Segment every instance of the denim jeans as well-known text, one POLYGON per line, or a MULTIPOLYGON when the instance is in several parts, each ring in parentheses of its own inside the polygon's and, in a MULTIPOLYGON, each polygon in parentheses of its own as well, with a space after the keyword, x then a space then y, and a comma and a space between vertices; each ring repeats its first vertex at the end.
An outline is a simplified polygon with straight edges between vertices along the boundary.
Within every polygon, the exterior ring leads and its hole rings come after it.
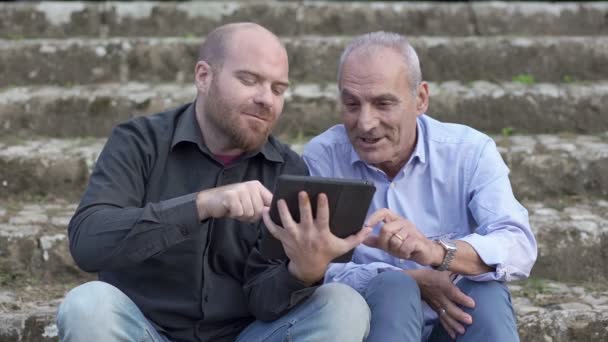
MULTIPOLYGON (((354 289, 342 284, 327 284, 318 288, 310 298, 277 320, 270 322, 254 321, 237 338, 238 342, 261 341, 273 342, 278 341, 363 341, 369 330, 370 311, 364 299, 354 289)), ((60 341, 102 341, 106 342, 123 341, 142 341, 165 342, 170 340, 156 330, 139 309, 125 294, 112 285, 97 280, 78 286, 70 291, 58 309, 57 322, 60 341)))
MULTIPOLYGON (((368 342, 386 342, 421 341, 424 327, 423 314, 419 289, 415 281, 405 273, 396 271, 387 271, 380 274, 372 279, 363 294, 370 307, 372 314, 370 330, 368 342)), ((465 334, 456 336, 458 341, 473 342, 479 341, 508 342, 519 341, 515 317, 508 289, 504 283, 495 281, 483 282, 476 282, 463 278, 456 284, 462 292, 474 299, 476 306, 472 309, 466 308, 462 310, 472 316, 473 324, 465 327, 465 334)), ((428 341, 434 342, 453 341, 437 319, 428 341)))

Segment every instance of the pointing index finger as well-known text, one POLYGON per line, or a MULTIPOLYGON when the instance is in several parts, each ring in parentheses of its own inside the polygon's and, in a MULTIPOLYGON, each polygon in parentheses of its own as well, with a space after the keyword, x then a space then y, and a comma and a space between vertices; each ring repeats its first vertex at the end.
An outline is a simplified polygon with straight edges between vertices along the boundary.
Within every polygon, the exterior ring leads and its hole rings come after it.
POLYGON ((264 206, 270 206, 271 202, 272 202, 273 194, 268 189, 261 185, 260 194, 264 204, 264 206))
POLYGON ((384 208, 376 211, 369 217, 365 225, 370 227, 374 227, 376 225, 381 222, 385 222, 386 223, 398 220, 399 216, 395 214, 391 211, 388 209, 384 208))

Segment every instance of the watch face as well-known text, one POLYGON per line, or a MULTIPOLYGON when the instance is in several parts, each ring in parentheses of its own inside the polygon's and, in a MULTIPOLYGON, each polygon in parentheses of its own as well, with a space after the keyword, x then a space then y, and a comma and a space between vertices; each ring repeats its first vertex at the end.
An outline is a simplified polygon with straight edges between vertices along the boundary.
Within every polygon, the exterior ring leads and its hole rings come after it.
POLYGON ((455 245, 454 241, 445 239, 440 239, 441 243, 443 244, 446 249, 452 250, 456 250, 457 248, 456 243, 455 245))

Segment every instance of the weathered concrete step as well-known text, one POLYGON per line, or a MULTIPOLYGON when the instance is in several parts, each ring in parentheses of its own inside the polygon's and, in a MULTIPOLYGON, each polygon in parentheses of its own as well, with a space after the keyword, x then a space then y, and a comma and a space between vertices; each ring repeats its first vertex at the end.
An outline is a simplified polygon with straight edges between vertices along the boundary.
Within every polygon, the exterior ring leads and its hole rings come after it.
MULTIPOLYGON (((42 342, 59 341, 58 336, 57 327, 55 323, 56 310, 61 302, 61 297, 48 301, 28 301, 28 303, 19 303, 18 309, 14 309, 10 311, 0 310, 0 340, 4 342, 42 342)), ((7 305, 15 305, 4 299, 8 296, 16 296, 8 292, 0 293, 7 305)), ((5 303, 0 303, 5 306, 5 303)))
MULTIPOLYGON (((201 38, 111 38, 105 39, 28 40, 0 40, 0 87, 26 85, 55 84, 67 85, 106 82, 191 82, 201 38)), ((485 80, 492 81, 510 81, 518 75, 530 76, 539 82, 557 82, 608 79, 608 36, 590 37, 412 37, 412 44, 416 47, 422 61, 424 78, 430 81, 458 80, 463 81, 485 80)), ((292 80, 299 82, 335 82, 337 63, 340 53, 351 37, 331 37, 307 36, 284 38, 290 58, 292 80)))
POLYGON ((213 28, 223 23, 254 20, 279 34, 290 35, 312 34, 349 35, 378 30, 396 31, 411 35, 490 35, 503 34, 526 35, 600 35, 608 33, 608 25, 605 19, 608 14, 608 6, 604 3, 572 3, 562 4, 540 3, 460 3, 456 4, 436 3, 391 3, 273 2, 195 2, 163 3, 159 2, 99 3, 73 2, 68 3, 14 4, 0 4, 0 37, 15 39, 21 38, 85 36, 94 37, 119 36, 175 36, 207 34, 213 28))
MULTIPOLYGON (((509 285, 513 295, 513 301, 517 317, 521 340, 525 342, 547 341, 560 342, 602 342, 608 338, 608 332, 605 328, 608 323, 608 290, 604 287, 593 287, 531 279, 530 281, 509 285)), ((76 284, 62 285, 57 284, 0 291, 0 340, 7 342, 43 342, 58 341, 55 319, 56 310, 68 289, 76 284)))
POLYGON ((582 281, 599 282, 608 285, 608 255, 605 251, 608 246, 608 199, 559 198, 552 200, 545 200, 541 202, 525 201, 524 205, 529 211, 531 225, 538 243, 538 258, 532 270, 532 277, 552 279, 559 281, 582 281))
MULTIPOLYGON (((486 132, 499 133, 505 129, 518 133, 554 133, 559 132, 592 133, 608 131, 608 81, 589 83, 527 85, 514 82, 496 84, 480 81, 467 84, 458 82, 430 83, 431 101, 429 114, 443 121, 464 123, 486 132)), ((190 84, 151 84, 133 83, 121 84, 113 83, 97 85, 66 87, 42 86, 8 88, 0 92, 0 135, 24 137, 38 136, 61 137, 95 136, 105 138, 114 125, 133 116, 156 113, 192 100, 196 95, 195 88, 190 84)), ((336 84, 295 84, 288 93, 283 114, 275 131, 278 136, 305 136, 314 135, 326 129, 340 120, 336 84)))
MULTIPOLYGON (((608 132, 600 135, 566 135, 498 136, 494 137, 505 160, 511 169, 510 178, 516 193, 520 198, 543 199, 549 196, 576 195, 608 196, 608 132)), ((19 140, 0 140, 0 198, 7 198, 11 196, 32 195, 69 197, 82 193, 91 168, 104 143, 104 139, 29 139, 25 141, 19 140)), ((301 145, 294 143, 294 149, 301 149, 301 145)))
POLYGON ((0 283, 16 284, 38 282, 46 284, 76 282, 91 278, 91 276, 80 270, 75 264, 70 254, 67 233, 67 227, 77 205, 58 199, 52 200, 25 203, 15 202, 0 202, 0 283))
POLYGON ((511 170, 510 177, 515 193, 522 198, 528 198, 543 199, 549 196, 572 195, 589 195, 608 196, 608 132, 598 136, 582 135, 561 135, 505 136, 496 136, 495 139, 502 155, 511 170))
POLYGON ((104 144, 104 140, 98 139, 74 139, 70 140, 50 139, 29 139, 25 141, 7 141, 0 143, 0 198, 5 200, 15 196, 54 196, 74 199, 81 195, 87 181, 91 169, 104 144))
MULTIPOLYGON (((584 198, 561 198, 542 201, 525 201, 524 206, 529 210, 531 224, 539 245, 539 255, 532 273, 532 277, 551 279, 559 281, 584 281, 604 283, 608 284, 608 255, 604 253, 608 239, 608 199, 584 198)), ((22 201, 0 202, 0 282, 18 283, 31 279, 45 283, 68 282, 92 277, 78 269, 69 253, 67 233, 67 226, 77 206, 65 200, 48 199, 43 201, 22 201)))
POLYGON ((606 341, 608 337, 608 289, 608 283, 594 283, 586 286, 575 283, 560 283, 537 279, 530 279, 524 282, 509 285, 512 294, 512 298, 517 317, 521 341, 585 342, 590 341, 606 341))

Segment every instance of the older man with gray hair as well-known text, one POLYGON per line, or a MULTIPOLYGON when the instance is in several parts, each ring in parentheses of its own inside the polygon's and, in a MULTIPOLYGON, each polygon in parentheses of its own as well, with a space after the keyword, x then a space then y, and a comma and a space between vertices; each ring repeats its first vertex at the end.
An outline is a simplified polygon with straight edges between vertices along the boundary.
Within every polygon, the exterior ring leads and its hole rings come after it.
POLYGON ((439 122, 426 115, 429 101, 429 86, 422 79, 418 56, 405 37, 394 33, 376 32, 357 37, 346 48, 340 60, 338 78, 343 124, 334 126, 313 140, 305 147, 304 158, 312 175, 364 179, 374 183, 377 188, 366 223, 375 230, 355 251, 352 262, 345 264, 331 264, 324 281, 350 284, 364 296, 373 314, 368 341, 445 341, 455 339, 462 341, 515 341, 519 340, 514 313, 506 281, 527 278, 537 257, 536 241, 530 228, 527 212, 514 197, 508 175, 509 171, 491 138, 469 127, 439 122))

